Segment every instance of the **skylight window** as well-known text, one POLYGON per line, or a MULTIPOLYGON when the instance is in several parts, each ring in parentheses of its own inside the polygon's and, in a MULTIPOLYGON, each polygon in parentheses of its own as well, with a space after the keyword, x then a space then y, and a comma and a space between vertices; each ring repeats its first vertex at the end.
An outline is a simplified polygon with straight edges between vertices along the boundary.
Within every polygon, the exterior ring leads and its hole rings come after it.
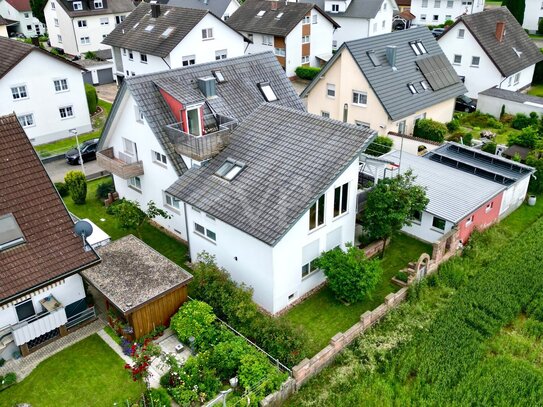
POLYGON ((266 12, 265 10, 261 10, 257 13, 257 17, 262 17, 266 12))
POLYGON ((174 27, 168 27, 161 35, 162 38, 166 38, 170 36, 170 34, 174 31, 174 27))
POLYGON ((152 32, 154 28, 154 25, 148 25, 145 29, 146 32, 152 32))
POLYGON ((14 216, 11 213, 6 215, 0 216, 0 251, 5 250, 23 243, 26 241, 20 229, 14 216))
POLYGON ((281 12, 275 17, 277 20, 281 19, 281 18, 284 14, 285 13, 281 12))
POLYGON ((262 82, 258 84, 258 86, 267 102, 272 102, 278 100, 277 96, 276 95, 271 87, 269 82, 262 82))
POLYGON ((410 83, 407 85, 412 94, 414 94, 418 93, 414 85, 415 84, 410 83))
POLYGON ((215 77, 216 81, 219 83, 225 82, 225 79, 223 75, 220 71, 217 70, 212 72, 214 77, 215 77))
POLYGON ((380 66, 381 64, 376 55, 374 51, 372 50, 368 51, 367 50, 367 54, 369 58, 375 67, 380 66))
POLYGON ((236 161, 228 158, 214 174, 228 181, 232 181, 245 167, 245 164, 236 161))
POLYGON ((133 27, 133 29, 135 29, 139 26, 139 22, 137 22, 133 27))
POLYGON ((421 81, 420 83, 422 87, 424 90, 428 90, 429 86, 428 88, 428 83, 425 81, 421 81))
POLYGON ((164 16, 168 15, 169 14, 171 10, 169 9, 165 11, 164 16))
POLYGON ((420 40, 416 40, 418 41, 413 41, 409 43, 409 44, 414 52, 417 56, 420 55, 428 53, 426 49, 420 40))

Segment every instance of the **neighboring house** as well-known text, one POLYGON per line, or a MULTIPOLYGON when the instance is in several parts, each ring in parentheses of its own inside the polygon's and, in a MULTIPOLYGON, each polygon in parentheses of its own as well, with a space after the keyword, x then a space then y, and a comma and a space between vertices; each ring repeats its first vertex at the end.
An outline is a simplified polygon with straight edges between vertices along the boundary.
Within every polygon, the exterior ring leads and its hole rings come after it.
POLYGON ((525 0, 525 6, 524 17, 522 27, 527 30, 532 34, 537 32, 539 23, 543 17, 543 2, 534 0, 525 0))
POLYGON ((104 44, 110 45, 113 49, 113 53, 116 69, 117 81, 120 82, 125 77, 162 71, 191 65, 240 56, 244 54, 247 40, 238 32, 231 28, 217 16, 207 10, 183 8, 142 2, 131 15, 104 40, 104 44))
POLYGON ((216 16, 218 16, 225 21, 241 6, 238 0, 160 0, 158 3, 170 6, 197 9, 208 10, 216 16))
POLYGON ((336 49, 347 41, 388 33, 392 31, 393 16, 398 8, 394 0, 301 0, 301 2, 315 4, 323 10, 341 26, 335 30, 333 38, 333 47, 336 49))
POLYGON ((515 115, 521 113, 528 115, 533 112, 543 115, 543 98, 519 92, 515 92, 504 89, 491 88, 479 93, 477 104, 477 109, 483 113, 490 114, 499 119, 502 113, 503 108, 505 113, 515 115))
POLYGON ((79 272, 98 263, 100 259, 92 249, 85 250, 82 239, 74 234, 74 224, 64 204, 15 115, 0 117, 0 211, 0 358, 7 360, 19 354, 26 355, 42 345, 60 336, 64 336, 85 316, 94 317, 93 309, 87 312, 86 294, 79 272))
POLYGON ((218 264, 227 270, 235 281, 246 284, 254 289, 253 299, 271 314, 277 313, 325 281, 324 273, 315 267, 314 261, 324 251, 354 242, 360 154, 377 135, 369 130, 278 105, 264 104, 254 111, 232 132, 229 145, 206 166, 189 171, 166 191, 180 200, 186 214, 191 259, 196 260, 198 254, 205 251, 215 256, 218 264))
POLYGON ((72 55, 80 55, 90 51, 109 49, 102 42, 116 26, 120 24, 135 8, 131 0, 49 0, 43 9, 48 29, 50 43, 52 47, 63 49, 65 53, 72 55))
POLYGON ((0 36, 3 37, 8 37, 8 32, 7 28, 9 24, 10 26, 10 22, 5 19, 0 15, 0 36))
POLYGON ((15 112, 26 132, 33 144, 41 144, 64 138, 70 137, 70 131, 75 130, 82 134, 92 130, 84 86, 81 73, 82 68, 68 60, 54 55, 40 48, 14 40, 0 37, 0 54, 3 55, 0 65, 0 114, 7 114, 15 112))
POLYGON ((382 134, 395 133, 412 134, 416 120, 423 118, 429 118, 442 122, 448 122, 452 118, 456 96, 465 93, 465 88, 448 61, 430 32, 426 27, 420 27, 344 43, 334 56, 302 93, 302 97, 307 96, 308 108, 309 112, 371 128, 382 134))
POLYGON ((252 41, 247 50, 248 53, 267 51, 273 51, 288 77, 295 77, 295 69, 300 66, 320 66, 332 57, 334 29, 340 28, 338 24, 316 5, 309 3, 296 3, 279 1, 259 0, 247 0, 227 22, 230 26, 248 36, 252 41))
POLYGON ((83 72, 83 78, 84 82, 94 85, 101 85, 115 82, 114 65, 111 48, 106 50, 99 50, 95 52, 96 57, 90 59, 82 58, 73 61, 87 71, 83 72))
POLYGON ((419 25, 437 25, 445 23, 448 20, 455 20, 461 16, 468 15, 484 11, 485 0, 411 0, 410 11, 416 18, 412 23, 419 25))
POLYGON ((0 0, 0 16, 7 20, 17 22, 17 24, 10 24, 9 31, 15 33, 21 33, 27 38, 39 36, 45 33, 44 25, 35 17, 33 15, 29 0, 0 0))
POLYGON ((440 46, 460 77, 464 77, 468 97, 478 98, 478 93, 495 86, 499 88, 514 91, 526 88, 531 84, 536 63, 543 60, 543 54, 505 6, 475 14, 463 16, 456 21, 438 40, 440 46))
POLYGON ((228 144, 230 128, 244 119, 266 101, 304 111, 303 104, 272 53, 268 52, 195 65, 164 72, 127 78, 121 87, 104 128, 98 149, 98 163, 113 174, 116 189, 121 197, 138 201, 144 209, 151 199, 170 213, 172 219, 154 218, 157 222, 179 238, 188 240, 184 208, 176 198, 165 193, 166 189, 189 169, 208 160, 228 144))
POLYGON ((396 3, 398 7, 399 11, 399 12, 410 11, 411 7, 411 0, 396 0, 396 3))

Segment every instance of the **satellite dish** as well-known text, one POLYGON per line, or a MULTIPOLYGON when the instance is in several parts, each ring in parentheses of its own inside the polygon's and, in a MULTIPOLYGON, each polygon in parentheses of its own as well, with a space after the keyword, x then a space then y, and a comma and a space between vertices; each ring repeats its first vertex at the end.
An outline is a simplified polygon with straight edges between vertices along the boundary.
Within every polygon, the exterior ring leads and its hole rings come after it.
POLYGON ((82 220, 80 220, 75 224, 74 229, 74 233, 79 236, 82 237, 83 242, 83 246, 86 251, 88 250, 86 243, 86 237, 90 236, 91 235, 93 231, 93 227, 92 226, 89 222, 82 220))

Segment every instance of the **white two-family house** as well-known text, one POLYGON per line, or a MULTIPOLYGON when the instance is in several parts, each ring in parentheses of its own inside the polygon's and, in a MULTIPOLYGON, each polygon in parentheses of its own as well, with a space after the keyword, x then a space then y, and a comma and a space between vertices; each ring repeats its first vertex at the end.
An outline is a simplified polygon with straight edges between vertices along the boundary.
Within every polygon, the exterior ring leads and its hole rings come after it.
POLYGON ((172 6, 181 7, 185 8, 202 9, 208 10, 215 15, 220 17, 224 21, 228 20, 231 15, 240 7, 240 2, 237 0, 165 0, 160 3, 172 6))
POLYGON ((475 13, 482 12, 485 4, 484 0, 411 0, 410 11, 415 17, 411 24, 422 25, 436 25, 443 24, 449 20, 455 21, 458 17, 475 13))
POLYGON ((9 21, 9 32, 22 34, 28 38, 39 36, 45 33, 44 25, 33 15, 29 0, 0 0, 0 16, 9 21))

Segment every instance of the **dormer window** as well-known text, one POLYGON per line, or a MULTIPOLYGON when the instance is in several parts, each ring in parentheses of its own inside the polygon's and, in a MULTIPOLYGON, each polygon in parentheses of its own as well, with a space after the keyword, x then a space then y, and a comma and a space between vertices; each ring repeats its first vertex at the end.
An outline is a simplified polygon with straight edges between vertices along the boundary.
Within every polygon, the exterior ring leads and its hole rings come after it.
POLYGON ((262 17, 266 12, 265 10, 261 10, 257 13, 257 17, 262 17))
POLYGON ((0 217, 0 251, 6 250, 21 244, 25 242, 25 239, 13 214, 9 213, 0 217))
POLYGON ((76 1, 78 2, 73 2, 73 9, 74 11, 78 11, 82 10, 82 2, 80 1, 76 1))
POLYGON ((331 12, 336 13, 340 12, 339 11, 339 4, 332 4, 331 8, 332 6, 331 12))
POLYGON ((407 85, 411 93, 414 94, 418 93, 414 85, 414 84, 411 83, 407 85))
POLYGON ((146 32, 152 32, 155 26, 153 25, 148 25, 145 29, 146 32))
POLYGON ((420 55, 428 53, 426 49, 420 40, 416 40, 418 41, 413 41, 409 43, 409 44, 414 52, 417 56, 420 55))
POLYGON ((168 27, 161 35, 162 38, 166 38, 170 36, 170 34, 174 31, 174 27, 168 27))
POLYGON ((258 84, 258 86, 267 102, 272 102, 278 100, 277 96, 276 95, 271 87, 269 82, 262 82, 258 84))
POLYGON ((221 83, 225 82, 225 79, 223 75, 220 71, 216 70, 217 71, 213 71, 212 73, 218 83, 221 83))
POLYGON ((245 167, 245 164, 242 163, 229 158, 219 167, 219 169, 214 174, 228 181, 232 181, 245 167))
POLYGON ((94 0, 94 8, 97 9, 101 9, 103 8, 103 4, 102 0, 94 0))

